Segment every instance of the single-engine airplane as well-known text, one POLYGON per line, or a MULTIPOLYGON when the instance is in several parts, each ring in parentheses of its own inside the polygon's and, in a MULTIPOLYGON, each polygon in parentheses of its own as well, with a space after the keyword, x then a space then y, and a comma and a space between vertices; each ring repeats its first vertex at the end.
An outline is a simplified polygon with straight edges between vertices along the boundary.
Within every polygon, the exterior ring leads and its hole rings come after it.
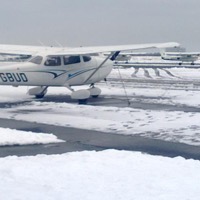
POLYGON ((200 52, 161 52, 161 58, 164 60, 172 60, 179 61, 192 62, 196 61, 199 57, 200 56, 200 52))
POLYGON ((47 88, 51 86, 60 86, 65 87, 72 91, 71 98, 79 100, 80 103, 85 103, 89 97, 98 97, 101 92, 100 88, 95 87, 95 83, 105 79, 111 71, 113 67, 113 62, 120 52, 121 51, 134 50, 152 48, 157 48, 176 47, 180 45, 177 43, 172 42, 170 43, 142 44, 134 45, 106 46, 92 47, 64 48, 60 47, 47 47, 33 46, 11 45, 0 45, 0 55, 21 55, 31 56, 31 58, 25 62, 15 63, 3 66, 0 66, 0 85, 25 86, 37 86, 28 90, 28 94, 36 97, 37 98, 43 98, 47 92, 47 88), (71 86, 78 86, 81 85, 90 85, 89 89, 83 89, 75 91, 71 86), (103 53, 106 52, 111 52, 106 56, 92 56, 92 54, 99 53, 103 53))

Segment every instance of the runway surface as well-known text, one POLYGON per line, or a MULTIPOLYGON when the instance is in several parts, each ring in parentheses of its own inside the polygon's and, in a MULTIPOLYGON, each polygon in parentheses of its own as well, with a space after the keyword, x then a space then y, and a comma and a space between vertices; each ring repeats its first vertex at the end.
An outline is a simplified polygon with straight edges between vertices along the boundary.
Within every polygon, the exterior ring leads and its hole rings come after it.
POLYGON ((200 147, 178 143, 162 141, 160 140, 150 139, 138 136, 130 136, 111 134, 95 131, 79 129, 58 126, 27 122, 14 120, 0 119, 0 127, 10 128, 27 131, 41 132, 48 133, 54 133, 58 138, 67 141, 64 143, 51 144, 43 145, 35 145, 13 146, 6 146, 0 148, 0 156, 2 157, 11 155, 24 156, 28 155, 45 154, 58 154, 67 152, 89 150, 95 150, 116 149, 121 150, 140 151, 155 155, 160 155, 172 157, 179 156, 183 157, 188 158, 200 159, 200 147))

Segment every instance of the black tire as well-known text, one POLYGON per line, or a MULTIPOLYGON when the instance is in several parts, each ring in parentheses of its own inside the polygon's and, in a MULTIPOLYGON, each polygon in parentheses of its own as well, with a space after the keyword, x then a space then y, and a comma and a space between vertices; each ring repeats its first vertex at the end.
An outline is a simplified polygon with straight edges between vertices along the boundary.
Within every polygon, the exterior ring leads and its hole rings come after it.
POLYGON ((79 99, 78 102, 80 105, 86 105, 87 103, 87 99, 79 99))
POLYGON ((92 95, 92 98, 98 98, 99 95, 92 95))
POLYGON ((37 99, 40 99, 44 97, 44 94, 38 94, 40 95, 35 95, 36 100, 37 99))

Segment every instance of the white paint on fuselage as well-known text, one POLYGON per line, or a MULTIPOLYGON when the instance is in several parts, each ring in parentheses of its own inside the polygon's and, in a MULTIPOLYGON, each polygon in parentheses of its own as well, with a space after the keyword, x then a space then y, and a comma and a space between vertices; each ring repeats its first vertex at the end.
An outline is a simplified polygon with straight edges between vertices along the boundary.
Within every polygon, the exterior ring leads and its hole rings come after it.
POLYGON ((0 66, 0 85, 11 85, 16 86, 20 85, 29 86, 62 86, 66 85, 73 86, 87 84, 94 83, 98 82, 107 77, 107 75, 111 72, 113 65, 112 61, 108 60, 87 82, 85 82, 87 79, 105 59, 105 57, 100 57, 92 56, 90 61, 84 62, 81 55, 81 62, 76 64, 64 65, 62 60, 61 66, 45 66, 44 63, 47 57, 45 57, 40 65, 29 62, 15 63, 3 66, 0 66))

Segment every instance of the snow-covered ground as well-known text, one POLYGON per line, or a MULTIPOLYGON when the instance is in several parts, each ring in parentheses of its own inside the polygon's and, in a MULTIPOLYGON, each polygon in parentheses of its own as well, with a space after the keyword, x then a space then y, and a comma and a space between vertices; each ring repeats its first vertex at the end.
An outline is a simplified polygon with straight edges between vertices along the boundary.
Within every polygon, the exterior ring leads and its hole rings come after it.
MULTIPOLYGON (((24 200, 29 199, 46 200, 67 199, 73 200, 82 199, 106 199, 110 200, 127 199, 137 199, 146 200, 157 199, 166 200, 171 199, 196 200, 200 195, 199 173, 200 167, 200 161, 192 160, 187 160, 181 157, 173 158, 169 158, 158 156, 152 156, 136 152, 108 150, 97 152, 93 151, 77 152, 58 155, 41 155, 25 157, 10 156, 5 158, 0 158, 0 199, 12 200, 17 199, 24 200)), ((16 119, 81 128, 97 130, 119 134, 134 134, 166 140, 182 142, 195 145, 200 145, 200 127, 199 123, 200 113, 196 112, 170 111, 163 110, 137 109, 129 107, 121 108, 114 106, 82 106, 74 103, 46 102, 37 101, 26 95, 27 87, 14 88, 1 86, 0 106, 2 104, 0 115, 1 118, 16 119)), ((136 81, 133 83, 126 82, 126 89, 132 103, 136 102, 173 105, 176 106, 192 106, 197 109, 200 108, 199 97, 199 86, 191 85, 185 89, 178 86, 174 86, 167 88, 160 83, 155 86, 148 82, 147 87, 143 84, 136 81)), ((7 141, 14 141, 13 144, 19 144, 19 139, 27 144, 30 137, 31 142, 36 141, 37 136, 41 137, 43 134, 24 132, 6 129, 0 129, 0 133, 6 133, 7 141)), ((164 71, 162 80, 179 80, 185 79, 197 81, 200 72, 198 70, 192 71, 178 70, 172 72, 177 75, 174 77, 168 77, 164 71)), ((124 98, 124 91, 121 84, 112 82, 107 85, 101 83, 100 86, 104 95, 121 97, 124 98)), ((64 88, 50 88, 48 95, 71 94, 64 88)), ((122 69, 121 73, 123 77, 132 80, 133 69, 122 69)), ((114 69, 109 78, 117 78, 119 74, 114 69)), ((2 144, 6 144, 5 134, 0 135, 2 144)), ((142 72, 139 76, 133 79, 147 79, 142 72)), ((47 135, 56 142, 59 141, 52 135, 45 134, 45 140, 47 135)), ((159 79, 154 73, 149 71, 154 79, 159 79)))
MULTIPOLYGON (((180 68, 172 68, 165 70, 167 69, 158 69, 159 73, 160 71, 160 76, 156 76, 155 70, 150 68, 151 69, 147 69, 152 78, 152 79, 169 80, 191 80, 200 81, 200 68, 196 69, 180 68), (175 76, 170 76, 168 73, 167 75, 167 71, 169 71, 175 76)), ((130 75, 135 72, 135 69, 133 68, 125 69, 121 68, 120 71, 121 73, 123 78, 133 79, 131 78, 134 78, 130 75)), ((145 69, 140 68, 137 72, 136 74, 136 78, 140 78, 145 79, 144 71, 145 69)), ((109 76, 110 77, 114 78, 119 77, 119 73, 116 67, 115 71, 114 69, 109 76)))
MULTIPOLYGON (((105 132, 110 132, 118 134, 138 135, 153 138, 195 145, 200 145, 200 127, 199 122, 200 116, 200 112, 168 111, 166 110, 136 109, 132 107, 120 108, 116 106, 94 106, 86 105, 82 106, 75 103, 59 102, 43 102, 34 100, 26 94, 28 87, 22 87, 16 88, 1 86, 1 93, 3 94, 0 98, 0 102, 19 102, 12 107, 2 108, 0 114, 0 118, 8 118, 56 125, 86 129, 97 130, 105 132)), ((163 73, 163 78, 156 83, 152 84, 144 75, 142 80, 146 79, 146 83, 136 82, 142 78, 134 78, 134 82, 125 82, 126 91, 133 105, 136 102, 147 104, 178 106, 191 106, 198 109, 200 108, 200 86, 194 84, 198 83, 197 78, 200 74, 200 70, 180 69, 170 69, 170 71, 177 76, 171 77, 163 73), (195 80, 193 84, 185 84, 179 85, 180 78, 176 78, 181 76, 181 80, 195 80), (167 86, 162 84, 163 80, 171 82, 170 80, 176 81, 176 85, 167 84, 167 86)), ((111 83, 100 83, 99 86, 102 90, 102 94, 106 96, 114 95, 118 98, 125 98, 124 90, 119 80, 111 83)), ((64 94, 68 95, 71 93, 65 88, 50 88, 47 95, 62 95, 62 99, 64 94)), ((120 69, 122 77, 126 79, 132 80, 131 74, 134 69, 120 69)), ((118 70, 113 70, 109 78, 119 78, 119 74, 118 70)), ((153 79, 157 78, 151 71, 153 79)))
POLYGON ((200 183, 199 185, 200 176, 199 172, 200 168, 200 162, 193 160, 187 160, 181 157, 173 158, 146 155, 138 152, 118 151, 112 150, 98 152, 92 151, 79 152, 48 156, 44 155, 25 157, 12 157, 0 158, 0 199, 11 200, 17 199, 24 200, 58 200, 62 200, 66 199, 75 200, 79 199, 90 200, 119 200, 123 199, 130 200, 134 199, 141 200, 153 200, 157 199, 162 200, 177 199, 188 200, 197 200, 200 195, 200 183))
POLYGON ((51 134, 38 133, 22 131, 10 129, 0 128, 0 146, 15 145, 19 145, 38 144, 45 144, 52 143, 65 142, 62 140, 58 139, 55 135, 51 134))
POLYGON ((186 144, 200 145, 200 124, 199 126, 200 113, 187 113, 179 111, 162 111, 144 110, 129 108, 104 107, 100 106, 88 106, 65 103, 61 104, 38 102, 28 104, 12 108, 8 108, 0 113, 0 117, 9 118, 20 120, 64 126, 85 129, 96 130, 110 133, 134 135, 138 135, 170 141, 188 143, 186 144))

